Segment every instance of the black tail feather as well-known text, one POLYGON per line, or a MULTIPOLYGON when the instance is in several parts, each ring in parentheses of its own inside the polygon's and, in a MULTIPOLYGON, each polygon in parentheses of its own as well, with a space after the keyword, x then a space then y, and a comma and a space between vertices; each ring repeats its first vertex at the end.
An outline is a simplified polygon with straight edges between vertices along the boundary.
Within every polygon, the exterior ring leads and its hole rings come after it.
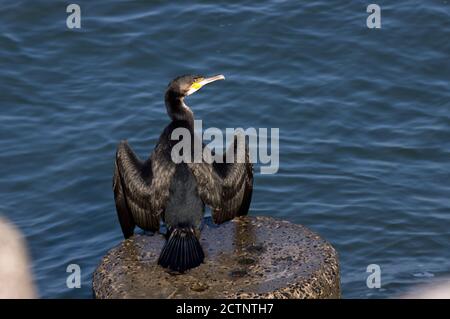
POLYGON ((169 239, 166 242, 162 250, 158 260, 158 264, 173 271, 182 272, 200 265, 204 259, 204 253, 202 248, 193 228, 189 227, 176 227, 171 231, 169 239))

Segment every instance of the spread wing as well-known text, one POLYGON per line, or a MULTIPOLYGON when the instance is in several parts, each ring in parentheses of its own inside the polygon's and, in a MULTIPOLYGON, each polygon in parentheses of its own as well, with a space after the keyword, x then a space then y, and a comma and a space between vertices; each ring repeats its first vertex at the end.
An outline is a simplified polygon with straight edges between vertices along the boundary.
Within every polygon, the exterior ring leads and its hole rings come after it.
POLYGON ((238 143, 238 136, 235 136, 233 144, 229 148, 227 152, 223 157, 223 163, 213 162, 210 160, 199 163, 189 163, 188 165, 197 181, 198 191, 201 198, 205 203, 212 208, 212 216, 215 223, 219 224, 239 216, 246 215, 249 209, 252 195, 253 185, 253 169, 247 144, 244 136, 242 143, 238 143), (232 163, 226 163, 227 153, 229 157, 233 153, 237 155, 232 163))
POLYGON ((129 237, 133 234, 135 225, 147 230, 156 231, 159 229, 160 219, 163 218, 165 207, 169 194, 170 183, 175 171, 175 166, 171 160, 166 155, 171 153, 164 149, 167 147, 164 143, 159 143, 152 154, 151 158, 144 162, 140 160, 132 150, 126 141, 122 141, 119 145, 116 154, 115 169, 113 181, 113 188, 117 213, 125 239, 129 237))

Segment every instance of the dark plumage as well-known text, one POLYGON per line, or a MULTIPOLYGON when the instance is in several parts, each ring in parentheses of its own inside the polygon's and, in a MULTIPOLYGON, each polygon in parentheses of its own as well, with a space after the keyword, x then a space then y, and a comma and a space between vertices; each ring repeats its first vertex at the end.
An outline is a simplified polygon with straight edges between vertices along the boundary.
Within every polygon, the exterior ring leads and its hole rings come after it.
POLYGON ((214 222, 219 224, 238 216, 247 214, 251 201, 253 182, 253 173, 247 143, 241 146, 236 137, 228 152, 233 151, 237 154, 245 154, 245 163, 236 163, 209 163, 205 161, 198 163, 174 163, 171 158, 172 147, 178 142, 170 139, 172 131, 181 127, 186 128, 192 133, 192 139, 196 138, 193 127, 194 117, 193 112, 184 102, 184 98, 196 91, 204 85, 225 78, 221 76, 207 78, 196 76, 183 76, 177 78, 170 83, 165 95, 165 102, 168 114, 172 121, 163 131, 153 152, 148 160, 142 162, 131 149, 127 142, 123 141, 118 145, 113 182, 114 195, 119 221, 125 238, 132 236, 136 225, 145 230, 159 231, 160 221, 165 221, 168 227, 167 240, 159 259, 159 264, 172 270, 181 272, 197 266, 203 262, 204 254, 199 241, 201 222, 204 214, 205 204, 211 207, 214 222))

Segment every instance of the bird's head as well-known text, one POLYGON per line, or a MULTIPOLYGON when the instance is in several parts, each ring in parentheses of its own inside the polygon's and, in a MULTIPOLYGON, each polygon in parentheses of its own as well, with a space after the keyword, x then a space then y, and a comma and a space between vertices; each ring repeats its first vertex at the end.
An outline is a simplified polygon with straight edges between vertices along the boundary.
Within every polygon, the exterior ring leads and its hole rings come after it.
POLYGON ((176 95, 180 98, 190 95, 197 91, 205 85, 214 82, 218 80, 223 80, 226 78, 222 75, 218 75, 210 77, 199 76, 189 75, 186 75, 175 78, 169 85, 167 90, 176 95))

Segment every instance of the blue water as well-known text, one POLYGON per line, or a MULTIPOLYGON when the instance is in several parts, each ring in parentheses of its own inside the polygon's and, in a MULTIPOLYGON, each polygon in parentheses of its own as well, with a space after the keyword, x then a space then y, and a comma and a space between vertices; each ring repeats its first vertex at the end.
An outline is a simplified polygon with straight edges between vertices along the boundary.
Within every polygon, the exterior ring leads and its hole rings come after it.
POLYGON ((370 31, 366 26, 366 3, 362 1, 242 1, 236 4, 221 0, 193 4, 159 1, 113 1, 104 2, 77 1, 82 11, 82 29, 69 31, 66 26, 66 1, 1 1, 0 13, 0 211, 20 228, 26 237, 32 259, 32 268, 41 298, 91 298, 91 275, 103 255, 123 239, 116 216, 111 186, 115 148, 119 140, 127 138, 140 156, 145 157, 150 153, 162 129, 169 122, 163 103, 163 92, 170 79, 184 73, 225 74, 227 80, 203 89, 188 99, 197 117, 204 120, 204 127, 255 127, 280 128, 280 171, 274 175, 256 175, 251 214, 273 216, 304 224, 330 241, 340 254, 343 296, 347 298, 393 298, 422 283, 437 281, 450 274, 450 5, 448 1, 379 1, 382 11, 382 29, 370 31), (66 284, 66 265, 78 263, 82 270, 82 289, 67 289, 66 284), (377 263, 381 268, 381 290, 366 287, 366 266, 377 263))

